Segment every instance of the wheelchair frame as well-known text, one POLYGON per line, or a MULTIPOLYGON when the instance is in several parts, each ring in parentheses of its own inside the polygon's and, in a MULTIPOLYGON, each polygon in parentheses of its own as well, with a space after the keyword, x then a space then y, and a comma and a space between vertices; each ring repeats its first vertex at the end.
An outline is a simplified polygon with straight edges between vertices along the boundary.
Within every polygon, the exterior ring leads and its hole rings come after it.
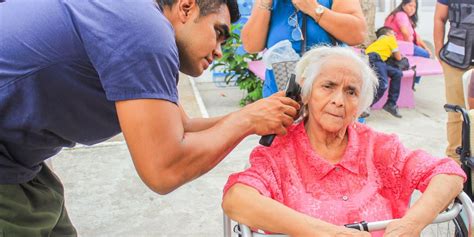
MULTIPOLYGON (((445 212, 439 214, 437 218, 431 224, 437 224, 446 222, 454 220, 460 217, 461 212, 464 210, 468 219, 464 231, 467 231, 467 235, 463 235, 459 237, 467 237, 472 236, 471 230, 474 226, 474 214, 473 205, 471 200, 466 193, 462 192, 463 193, 459 194, 451 208, 445 212)), ((372 222, 363 222, 344 225, 348 228, 351 228, 363 231, 373 232, 372 231, 384 230, 390 222, 397 219, 390 219, 392 220, 387 220, 372 222)), ((254 232, 247 226, 243 224, 238 223, 234 228, 234 232, 236 232, 239 236, 244 237, 287 237, 287 235, 277 234, 269 234, 254 232)), ((231 222, 229 217, 224 214, 224 237, 232 237, 231 222)))

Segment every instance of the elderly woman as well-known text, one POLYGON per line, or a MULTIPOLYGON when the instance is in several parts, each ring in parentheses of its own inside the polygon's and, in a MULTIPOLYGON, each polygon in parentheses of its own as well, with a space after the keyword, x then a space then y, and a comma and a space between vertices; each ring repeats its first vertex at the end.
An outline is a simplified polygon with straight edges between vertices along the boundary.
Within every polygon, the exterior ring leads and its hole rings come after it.
MULTIPOLYGON (((384 236, 418 236, 424 227, 430 223, 452 200, 461 190, 465 175, 455 162, 447 158, 438 159, 420 150, 411 151, 403 146, 396 136, 377 132, 366 126, 355 121, 358 115, 371 104, 377 82, 376 77, 365 61, 348 48, 319 47, 307 52, 297 65, 297 79, 302 88, 302 95, 304 112, 302 121, 289 129, 287 135, 276 138, 271 147, 258 146, 254 149, 250 158, 251 167, 243 172, 231 175, 224 189, 223 207, 226 214, 235 220, 252 227, 275 233, 281 233, 298 236, 371 236, 367 233, 345 228, 340 226, 349 223, 397 218, 402 218, 389 224, 384 236), (410 196, 416 188, 424 193, 415 204, 409 208, 410 196)), ((381 232, 372 235, 380 236, 381 232)))

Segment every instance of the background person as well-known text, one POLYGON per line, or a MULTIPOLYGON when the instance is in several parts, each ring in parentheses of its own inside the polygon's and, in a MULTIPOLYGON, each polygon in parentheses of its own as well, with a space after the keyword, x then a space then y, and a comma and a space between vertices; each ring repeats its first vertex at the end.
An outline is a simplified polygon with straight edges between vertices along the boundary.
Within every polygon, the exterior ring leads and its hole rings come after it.
POLYGON ((377 74, 378 81, 378 85, 372 105, 373 104, 377 103, 382 97, 387 89, 389 89, 386 103, 383 107, 383 109, 398 118, 402 118, 402 116, 399 112, 397 102, 400 94, 401 80, 404 73, 399 69, 386 63, 389 57, 393 56, 394 59, 398 61, 402 58, 398 49, 398 45, 392 29, 388 27, 381 27, 376 32, 377 39, 375 42, 368 46, 365 52, 368 55, 370 64, 377 74), (388 77, 390 77, 390 83, 388 77))
POLYGON ((468 88, 467 93, 468 91, 467 99, 467 103, 469 107, 468 110, 474 109, 474 75, 473 70, 472 69, 468 71, 463 75, 469 78, 468 88))
MULTIPOLYGON (((438 159, 420 150, 411 151, 403 146, 396 136, 381 133, 355 121, 358 115, 371 104, 377 80, 371 68, 350 49, 322 47, 308 51, 298 63, 296 71, 298 83, 302 86, 302 97, 305 114, 303 121, 290 128, 286 136, 277 137, 271 147, 257 146, 251 154, 250 161, 251 167, 245 171, 231 175, 224 189, 223 206, 225 213, 232 219, 249 226, 271 232, 287 234, 294 236, 371 236, 367 233, 345 228, 340 225, 363 221, 369 222, 397 218, 401 218, 390 223, 385 231, 384 236, 420 236, 421 231, 462 191, 464 171, 450 158, 438 159), (410 197, 415 188, 424 192, 413 206, 409 207, 410 197)), ((384 233, 378 232, 372 236, 380 236, 384 233)))
POLYGON ((194 76, 200 75, 214 59, 222 56, 220 46, 229 35, 230 24, 239 18, 237 2, 233 0, 162 0, 157 3, 151 0, 118 1, 112 0, 80 1, 71 0, 43 1, 26 0, 0 2, 0 14, 2 19, 0 53, 0 232, 8 236, 77 236, 76 230, 69 219, 65 208, 62 183, 42 161, 56 154, 64 147, 71 147, 78 143, 90 145, 106 140, 122 131, 138 174, 148 187, 157 193, 165 194, 209 171, 217 164, 248 134, 284 134, 293 120, 298 104, 281 94, 252 104, 226 116, 208 119, 189 119, 179 105, 177 87, 179 71, 194 76))
MULTIPOLYGON (((255 0, 251 15, 247 23, 243 26, 241 37, 245 50, 250 53, 256 53, 270 47, 283 40, 290 40, 294 49, 297 53, 301 52, 303 37, 303 32, 301 28, 303 19, 303 13, 307 15, 306 43, 308 50, 312 45, 323 44, 334 44, 335 40, 351 45, 355 45, 363 43, 366 36, 367 26, 358 0, 255 0)), ((272 71, 266 70, 263 88, 263 97, 267 97, 278 91, 272 71)))
MULTIPOLYGON (((451 104, 458 105, 465 108, 463 85, 462 84, 462 75, 470 69, 474 68, 474 55, 473 51, 474 38, 464 37, 464 46, 457 42, 451 42, 450 36, 445 44, 446 23, 449 18, 450 24, 450 28, 454 33, 457 31, 466 31, 471 28, 474 11, 468 12, 468 9, 474 9, 474 2, 463 2, 443 0, 437 0, 434 18, 434 42, 436 55, 440 60, 444 75, 445 81, 445 87, 446 103, 451 104), (442 48, 448 50, 446 47, 450 44, 460 45, 461 52, 457 51, 455 54, 459 56, 464 56, 465 66, 455 65, 457 63, 441 57, 442 48), (462 10, 462 12, 453 12, 457 9, 462 10), (458 15, 460 17, 454 17, 454 14, 458 15), (463 7, 459 6, 463 3, 463 7), (448 18, 449 14, 452 16, 448 18)), ((462 120, 460 114, 452 112, 448 112, 447 129, 447 133, 448 145, 446 149, 446 155, 460 162, 459 156, 456 152, 456 148, 461 145, 462 120)), ((468 35, 474 36, 474 32, 468 35)))
POLYGON ((418 21, 418 0, 403 0, 387 17, 385 21, 384 25, 393 29, 395 33, 397 40, 404 41, 412 42, 414 45, 414 56, 419 56, 429 58, 432 56, 432 52, 431 52, 415 29, 417 25, 418 21))

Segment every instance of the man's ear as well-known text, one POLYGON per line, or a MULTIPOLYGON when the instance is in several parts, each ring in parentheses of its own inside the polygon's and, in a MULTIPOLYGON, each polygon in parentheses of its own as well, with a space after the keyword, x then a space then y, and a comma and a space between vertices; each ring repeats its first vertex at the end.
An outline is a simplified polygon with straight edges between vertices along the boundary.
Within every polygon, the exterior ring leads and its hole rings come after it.
POLYGON ((183 23, 187 22, 195 12, 197 12, 198 6, 197 8, 196 0, 178 0, 177 3, 179 19, 183 23))

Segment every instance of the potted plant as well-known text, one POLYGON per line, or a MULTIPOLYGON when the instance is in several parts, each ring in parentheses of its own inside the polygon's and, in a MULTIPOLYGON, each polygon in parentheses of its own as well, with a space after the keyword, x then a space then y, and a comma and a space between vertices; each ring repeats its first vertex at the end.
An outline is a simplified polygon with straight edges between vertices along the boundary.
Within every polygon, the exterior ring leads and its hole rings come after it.
POLYGON ((249 54, 241 49, 242 44, 239 33, 242 27, 242 24, 232 24, 230 32, 230 37, 225 45, 222 46, 222 58, 218 59, 211 67, 211 70, 217 70, 225 74, 224 81, 228 84, 233 81, 238 85, 240 89, 245 91, 244 97, 240 101, 240 105, 243 106, 262 98, 262 81, 248 69, 248 62, 251 61, 260 60, 259 54, 249 54))

